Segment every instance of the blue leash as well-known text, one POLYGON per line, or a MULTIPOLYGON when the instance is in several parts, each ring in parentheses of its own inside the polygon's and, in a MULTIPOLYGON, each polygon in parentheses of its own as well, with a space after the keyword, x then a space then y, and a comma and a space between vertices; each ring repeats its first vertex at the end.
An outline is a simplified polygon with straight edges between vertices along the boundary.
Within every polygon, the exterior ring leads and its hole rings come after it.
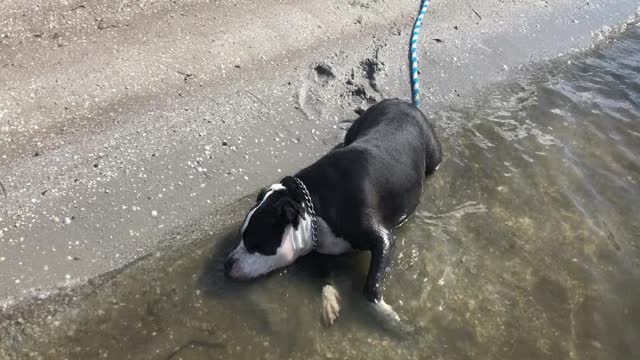
POLYGON ((411 46, 410 50, 411 64, 412 95, 413 104, 418 108, 420 104, 419 93, 420 93, 419 88, 418 60, 417 53, 417 43, 420 29, 422 25, 424 17, 427 11, 430 1, 428 0, 422 0, 421 8, 418 16, 414 24, 413 31, 411 38, 411 46))

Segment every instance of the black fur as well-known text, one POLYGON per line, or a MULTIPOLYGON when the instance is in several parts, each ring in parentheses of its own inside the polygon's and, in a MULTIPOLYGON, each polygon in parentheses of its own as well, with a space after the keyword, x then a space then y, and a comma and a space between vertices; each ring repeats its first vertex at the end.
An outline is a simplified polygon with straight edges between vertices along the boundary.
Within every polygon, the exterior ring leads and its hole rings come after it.
MULTIPOLYGON (((414 212, 419 202, 425 177, 434 172, 442 159, 441 146, 430 123, 421 111, 410 103, 399 100, 385 100, 371 107, 358 118, 347 132, 344 141, 313 164, 294 175, 305 184, 312 198, 317 216, 324 220, 336 236, 348 241, 354 249, 371 251, 371 262, 365 286, 365 296, 371 303, 382 299, 381 292, 385 274, 391 262, 395 245, 392 230, 414 212)), ((285 227, 291 223, 297 228, 300 216, 303 212, 304 197, 293 177, 285 177, 281 182, 287 191, 276 191, 265 200, 265 204, 256 210, 243 235, 245 246, 250 253, 258 252, 265 255, 275 254, 280 245, 285 227)), ((264 190, 258 195, 257 202, 261 202, 266 194, 264 190)))
MULTIPOLYGON (((292 224, 297 229, 301 215, 304 219, 304 213, 301 201, 288 190, 286 191, 277 191, 267 198, 264 204, 255 210, 254 215, 242 234, 245 246, 249 253, 253 253, 257 252, 264 255, 271 255, 276 254, 277 250, 281 243, 284 232, 287 225, 292 224)), ((257 203, 260 203, 264 198, 266 191, 262 191, 258 194, 257 203)))
POLYGON ((391 230, 414 212, 419 202, 425 177, 434 172, 442 159, 441 146, 430 123, 421 111, 411 104, 400 100, 385 100, 371 107, 355 121, 346 134, 343 145, 335 148, 312 165, 300 171, 296 176, 302 180, 311 194, 317 215, 325 221, 336 235, 351 243, 352 248, 371 251, 371 262, 364 294, 370 302, 381 300, 381 289, 385 273, 391 261, 394 247, 394 241, 391 230))

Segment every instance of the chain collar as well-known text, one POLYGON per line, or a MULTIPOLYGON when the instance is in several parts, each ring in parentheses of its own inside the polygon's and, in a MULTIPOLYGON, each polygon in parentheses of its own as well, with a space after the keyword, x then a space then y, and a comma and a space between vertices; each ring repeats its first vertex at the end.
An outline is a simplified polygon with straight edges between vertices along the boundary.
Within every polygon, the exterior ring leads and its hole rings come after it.
POLYGON ((318 243, 318 228, 316 215, 309 191, 302 181, 298 177, 293 177, 293 178, 297 184, 302 190, 304 198, 304 204, 311 218, 312 232, 312 238, 313 250, 317 249, 318 243))

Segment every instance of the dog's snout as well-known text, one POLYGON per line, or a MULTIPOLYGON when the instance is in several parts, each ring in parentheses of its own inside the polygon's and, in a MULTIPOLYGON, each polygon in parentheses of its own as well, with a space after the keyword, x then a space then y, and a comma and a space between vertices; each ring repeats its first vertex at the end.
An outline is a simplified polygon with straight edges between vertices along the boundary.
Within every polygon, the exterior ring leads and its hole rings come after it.
POLYGON ((233 266, 235 262, 235 259, 231 256, 227 258, 224 263, 224 271, 225 275, 229 275, 233 266))

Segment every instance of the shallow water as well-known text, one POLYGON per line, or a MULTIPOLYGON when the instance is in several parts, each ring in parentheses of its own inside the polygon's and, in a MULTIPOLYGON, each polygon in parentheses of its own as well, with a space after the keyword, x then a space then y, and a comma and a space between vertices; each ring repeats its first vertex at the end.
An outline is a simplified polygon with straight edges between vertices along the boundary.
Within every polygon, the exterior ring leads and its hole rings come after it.
POLYGON ((55 296, 55 306, 45 299, 38 309, 24 308, 6 316, 0 328, 2 358, 90 359, 97 358, 124 359, 346 359, 637 359, 640 353, 640 161, 640 28, 634 27, 616 40, 587 53, 561 59, 540 67, 525 77, 487 92, 471 106, 432 114, 445 145, 447 158, 439 172, 429 180, 418 212, 395 233, 398 243, 395 265, 387 281, 385 297, 416 329, 414 333, 400 338, 382 329, 365 309, 361 291, 367 266, 367 254, 328 258, 312 256, 284 271, 248 284, 232 283, 221 275, 223 256, 234 242, 233 229, 179 249, 157 253, 119 272, 103 277, 74 294, 55 296), (323 282, 316 274, 317 264, 328 261, 336 270, 335 284, 344 299, 340 320, 330 329, 320 323, 320 293, 323 282))

